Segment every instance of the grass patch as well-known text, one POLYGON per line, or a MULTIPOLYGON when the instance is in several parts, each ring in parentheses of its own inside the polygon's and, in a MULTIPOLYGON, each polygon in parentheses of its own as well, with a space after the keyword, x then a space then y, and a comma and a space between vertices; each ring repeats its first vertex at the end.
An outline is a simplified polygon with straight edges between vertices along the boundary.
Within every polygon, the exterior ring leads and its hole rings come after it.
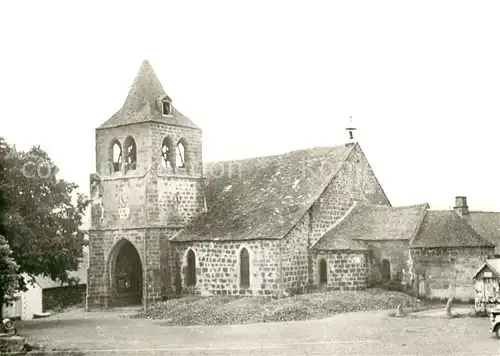
POLYGON ((418 305, 417 299, 403 293, 378 289, 372 289, 365 291, 330 292, 307 294, 279 299, 273 299, 258 297, 215 296, 211 297, 187 297, 165 301, 157 304, 146 311, 137 314, 131 317, 138 318, 144 318, 165 320, 165 325, 206 325, 239 324, 316 319, 347 312, 368 311, 382 310, 395 308, 400 304, 406 309, 416 309, 418 305))

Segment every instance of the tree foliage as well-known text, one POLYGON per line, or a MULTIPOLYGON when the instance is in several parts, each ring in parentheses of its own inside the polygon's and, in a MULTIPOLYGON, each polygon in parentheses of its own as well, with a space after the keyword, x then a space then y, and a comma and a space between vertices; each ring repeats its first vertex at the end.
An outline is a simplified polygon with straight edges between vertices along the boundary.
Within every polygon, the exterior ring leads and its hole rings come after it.
MULTIPOLYGON (((34 147, 27 151, 20 151, 0 137, 0 235, 4 235, 12 252, 12 257, 19 267, 17 271, 19 283, 17 289, 22 290, 26 288, 25 280, 20 275, 24 273, 30 276, 43 275, 62 282, 71 282, 67 272, 77 270, 83 251, 85 231, 80 229, 85 211, 90 202, 86 196, 76 192, 78 185, 55 177, 58 169, 47 153, 38 147, 34 147)), ((0 295, 0 304, 5 296, 0 295)))
POLYGON ((4 302, 10 302, 15 300, 17 290, 19 289, 19 282, 18 273, 19 267, 12 257, 12 251, 6 239, 0 234, 0 295, 4 295, 4 302))

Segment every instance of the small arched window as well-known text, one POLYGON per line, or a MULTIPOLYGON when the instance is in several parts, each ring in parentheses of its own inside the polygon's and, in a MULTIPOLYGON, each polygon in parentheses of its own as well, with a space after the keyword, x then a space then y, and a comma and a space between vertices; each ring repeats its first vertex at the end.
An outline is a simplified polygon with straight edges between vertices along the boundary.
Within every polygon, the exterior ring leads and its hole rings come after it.
POLYGON ((184 168, 185 166, 185 150, 186 146, 184 141, 182 140, 178 142, 176 149, 176 167, 180 168, 184 168))
POLYGON ((163 115, 168 116, 166 115, 171 115, 171 103, 168 101, 164 100, 162 103, 162 107, 163 115))
POLYGON ((121 170, 122 160, 122 148, 119 141, 117 140, 113 140, 111 144, 111 156, 112 172, 118 172, 121 170))
POLYGON ((161 152, 162 158, 161 163, 163 168, 171 168, 172 166, 172 146, 172 141, 170 137, 166 137, 163 139, 161 152))
POLYGON ((186 282, 187 286, 195 286, 196 284, 196 257, 193 251, 190 248, 187 254, 187 275, 186 282))
POLYGON ((161 99, 161 109, 162 113, 164 116, 168 116, 172 115, 172 111, 171 98, 167 95, 161 99))
POLYGON ((131 136, 128 136, 125 140, 124 144, 125 150, 125 159, 126 169, 129 170, 135 170, 137 165, 137 149, 135 141, 131 136))
POLYGON ((250 263, 249 254, 246 248, 243 248, 240 253, 240 287, 243 288, 248 288, 250 284, 250 263))
POLYGON ((324 258, 319 261, 319 281, 320 285, 327 284, 328 279, 327 272, 327 264, 324 258))

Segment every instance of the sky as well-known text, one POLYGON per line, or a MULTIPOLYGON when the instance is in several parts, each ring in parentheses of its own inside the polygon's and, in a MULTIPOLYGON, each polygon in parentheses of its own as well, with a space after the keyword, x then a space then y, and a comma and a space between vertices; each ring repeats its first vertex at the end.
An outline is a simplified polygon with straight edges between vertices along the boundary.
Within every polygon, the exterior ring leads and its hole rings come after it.
POLYGON ((392 204, 407 205, 428 202, 433 209, 448 209, 454 206, 455 196, 466 196, 471 210, 500 210, 500 191, 497 156, 500 151, 498 136, 500 112, 500 20, 500 1, 319 1, 258 1, 91 1, 6 1, 0 3, 0 93, 2 109, 0 116, 0 135, 23 150, 37 144, 48 152, 60 169, 59 177, 78 183, 83 193, 89 193, 89 176, 95 169, 95 129, 120 109, 142 61, 148 58, 176 108, 202 128, 205 162, 283 153, 292 150, 321 146, 334 146, 348 142, 347 124, 351 115, 357 130, 355 136, 392 204))

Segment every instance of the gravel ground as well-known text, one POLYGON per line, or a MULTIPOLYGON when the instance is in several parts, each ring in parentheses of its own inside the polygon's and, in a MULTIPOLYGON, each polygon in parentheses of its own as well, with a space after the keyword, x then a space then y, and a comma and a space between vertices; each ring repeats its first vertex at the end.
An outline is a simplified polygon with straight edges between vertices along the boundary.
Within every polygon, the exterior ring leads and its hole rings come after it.
POLYGON ((489 322, 488 318, 473 318, 417 317, 411 316, 399 318, 389 316, 394 310, 387 311, 346 313, 323 319, 291 322, 237 325, 171 327, 162 325, 163 321, 123 318, 124 311, 94 312, 88 314, 81 310, 55 315, 46 319, 18 323, 20 333, 28 337, 31 342, 37 342, 59 348, 84 350, 87 355, 144 355, 181 356, 192 355, 229 356, 288 355, 292 356, 331 355, 467 355, 500 355, 500 341, 495 339, 488 330, 489 322))
POLYGON ((225 296, 217 297, 186 297, 157 304, 146 311, 132 316, 136 318, 157 319, 164 320, 165 325, 214 325, 259 323, 317 319, 347 312, 370 311, 389 309, 393 309, 400 305, 408 309, 415 308, 418 304, 416 299, 407 295, 397 292, 392 292, 376 289, 366 291, 321 293, 301 295, 276 300, 256 297, 246 298, 225 296))

